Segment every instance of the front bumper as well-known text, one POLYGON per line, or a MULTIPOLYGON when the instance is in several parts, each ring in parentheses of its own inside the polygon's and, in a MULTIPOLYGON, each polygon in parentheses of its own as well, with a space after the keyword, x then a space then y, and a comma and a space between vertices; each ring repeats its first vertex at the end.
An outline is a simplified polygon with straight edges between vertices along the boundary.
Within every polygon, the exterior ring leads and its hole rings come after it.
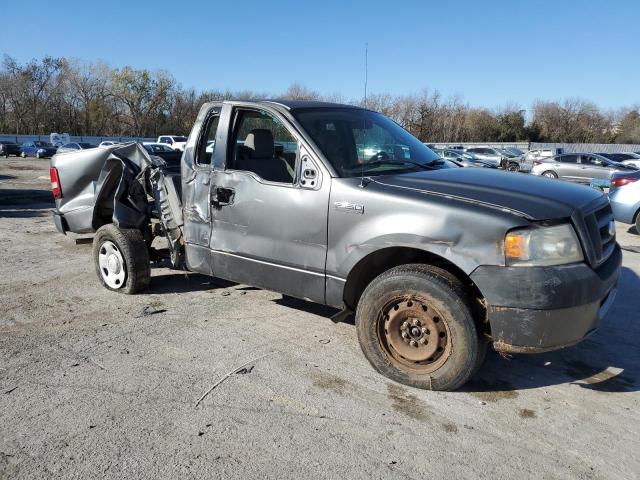
POLYGON ((620 247, 616 245, 615 250, 604 264, 594 270, 585 263, 551 267, 514 267, 480 266, 470 276, 485 297, 494 346, 499 351, 513 353, 534 353, 558 349, 578 343, 597 329, 601 320, 605 317, 614 302, 617 291, 616 286, 622 259, 620 247))

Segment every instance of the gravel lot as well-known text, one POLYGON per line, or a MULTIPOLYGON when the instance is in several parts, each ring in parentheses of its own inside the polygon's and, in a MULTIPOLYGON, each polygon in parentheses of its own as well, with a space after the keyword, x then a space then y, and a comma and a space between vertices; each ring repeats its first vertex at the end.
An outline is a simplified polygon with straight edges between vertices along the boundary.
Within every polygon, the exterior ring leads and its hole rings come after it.
POLYGON ((335 311, 268 291, 163 269, 154 269, 150 293, 134 296, 112 294, 98 285, 90 255, 90 245, 76 245, 74 239, 57 234, 49 214, 48 160, 0 159, 0 311, 0 478, 428 478, 640 478, 640 237, 626 225, 618 224, 619 242, 626 248, 619 295, 614 309, 600 330, 582 344, 564 351, 506 359, 492 352, 480 374, 463 392, 445 393, 421 391, 395 384, 374 372, 361 355, 353 324, 333 324, 328 317, 335 311), (194 408, 195 403, 221 376, 258 357, 251 367, 230 376, 194 408))

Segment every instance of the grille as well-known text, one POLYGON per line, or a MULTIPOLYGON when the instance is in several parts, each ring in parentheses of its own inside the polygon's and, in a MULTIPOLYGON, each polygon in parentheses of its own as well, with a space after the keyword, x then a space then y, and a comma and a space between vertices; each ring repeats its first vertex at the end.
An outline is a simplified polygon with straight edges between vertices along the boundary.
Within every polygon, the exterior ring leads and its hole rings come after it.
POLYGON ((596 265, 599 265, 608 259, 615 249, 615 234, 610 234, 609 225, 614 219, 611 207, 607 204, 585 217, 585 221, 596 265))

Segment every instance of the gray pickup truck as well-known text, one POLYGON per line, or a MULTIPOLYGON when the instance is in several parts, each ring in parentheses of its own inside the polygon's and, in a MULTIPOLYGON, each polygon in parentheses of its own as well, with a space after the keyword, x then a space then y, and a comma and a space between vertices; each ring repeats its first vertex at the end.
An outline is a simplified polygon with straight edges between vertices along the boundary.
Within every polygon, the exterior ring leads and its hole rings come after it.
POLYGON ((130 294, 144 290, 150 283, 150 260, 164 253, 151 247, 155 237, 166 237, 164 257, 173 267, 264 288, 339 308, 335 322, 354 314, 358 340, 367 359, 382 374, 404 384, 437 391, 460 388, 482 364, 489 342, 501 353, 538 353, 575 344, 594 331, 614 300, 621 259, 611 210, 606 196, 593 189, 537 177, 483 169, 455 168, 395 123, 377 112, 345 105, 295 101, 226 102, 204 104, 190 134, 180 164, 170 165, 133 143, 56 155, 51 162, 52 188, 56 203, 55 224, 60 232, 94 233, 93 254, 97 276, 107 289, 130 294))

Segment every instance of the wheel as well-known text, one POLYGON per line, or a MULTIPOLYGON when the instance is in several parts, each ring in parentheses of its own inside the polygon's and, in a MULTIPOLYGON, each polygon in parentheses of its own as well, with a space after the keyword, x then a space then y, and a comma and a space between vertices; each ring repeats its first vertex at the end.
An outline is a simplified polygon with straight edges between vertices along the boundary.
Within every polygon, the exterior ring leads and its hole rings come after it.
POLYGON ((41 154, 38 152, 37 151, 35 155, 36 159, 40 159, 41 158, 41 154))
POLYGON ((96 271, 101 283, 108 289, 127 294, 133 294, 143 290, 149 285, 150 277, 150 265, 148 249, 141 231, 134 229, 121 229, 111 223, 99 228, 94 238, 93 245, 93 254, 96 271))
POLYGON ((635 225, 636 231, 637 234, 640 235, 640 211, 636 213, 635 225))
POLYGON ((546 171, 542 173, 542 176, 549 178, 557 179, 558 177, 558 175, 553 171, 546 171))
POLYGON ((393 268, 374 279, 366 288, 356 308, 356 325, 359 342, 366 358, 376 370, 391 379, 409 386, 431 390, 450 391, 459 388, 473 375, 482 362, 483 349, 487 345, 482 345, 461 282, 452 274, 436 267, 418 264, 411 264, 393 268))
POLYGON ((507 170, 513 172, 517 172, 520 170, 519 165, 518 163, 512 162, 513 163, 509 163, 508 166, 507 170))
POLYGON ((25 152, 21 152, 20 156, 23 158, 26 158, 26 154, 25 152))

